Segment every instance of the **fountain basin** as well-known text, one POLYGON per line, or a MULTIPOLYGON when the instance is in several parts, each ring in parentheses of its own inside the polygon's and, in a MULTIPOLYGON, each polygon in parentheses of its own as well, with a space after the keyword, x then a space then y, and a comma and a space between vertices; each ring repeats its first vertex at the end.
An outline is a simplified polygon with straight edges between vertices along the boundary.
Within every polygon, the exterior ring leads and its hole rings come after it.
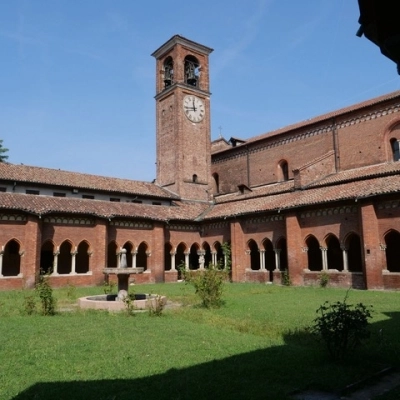
MULTIPOLYGON (((92 309, 114 311, 121 311, 126 309, 125 303, 118 300, 118 295, 99 295, 83 297, 78 299, 78 307, 82 309, 92 309)), ((159 296, 155 294, 135 294, 135 300, 133 300, 133 304, 135 308, 139 310, 143 310, 151 308, 151 307, 156 308, 157 306, 157 301, 161 301, 164 306, 166 303, 166 296, 159 296)))

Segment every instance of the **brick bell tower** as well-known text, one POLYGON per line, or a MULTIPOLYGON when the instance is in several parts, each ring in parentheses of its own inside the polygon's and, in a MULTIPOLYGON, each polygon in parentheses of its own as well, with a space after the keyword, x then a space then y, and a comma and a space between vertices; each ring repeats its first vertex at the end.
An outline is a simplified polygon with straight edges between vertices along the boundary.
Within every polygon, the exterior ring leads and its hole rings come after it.
POLYGON ((211 175, 210 101, 209 80, 209 64, 208 55, 214 50, 178 35, 175 35, 152 54, 156 59, 156 100, 157 184, 177 194, 183 199, 205 201, 209 201, 211 197, 210 183, 211 175))

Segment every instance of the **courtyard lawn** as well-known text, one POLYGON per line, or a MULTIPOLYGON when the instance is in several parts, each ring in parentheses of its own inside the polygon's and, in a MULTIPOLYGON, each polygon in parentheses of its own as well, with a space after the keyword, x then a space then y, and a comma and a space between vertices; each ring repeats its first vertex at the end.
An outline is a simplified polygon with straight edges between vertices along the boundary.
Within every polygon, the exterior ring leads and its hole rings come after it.
POLYGON ((33 291, 0 292, 0 400, 38 400, 71 399, 75 400, 186 399, 287 399, 294 391, 312 388, 330 391, 337 391, 388 366, 400 367, 400 292, 349 291, 347 303, 373 305, 372 335, 368 344, 343 363, 331 363, 323 346, 307 330, 316 316, 316 309, 326 301, 343 301, 346 290, 327 288, 282 287, 259 284, 227 284, 225 290, 225 304, 221 309, 206 310, 198 306, 199 302, 192 287, 182 283, 168 284, 133 286, 135 293, 156 293, 166 295, 175 306, 167 308, 161 317, 150 317, 146 311, 133 317, 123 313, 111 313, 99 311, 82 311, 75 309, 76 299, 81 296, 102 293, 102 288, 67 288, 53 291, 57 297, 59 311, 56 316, 22 315, 24 298, 33 291))

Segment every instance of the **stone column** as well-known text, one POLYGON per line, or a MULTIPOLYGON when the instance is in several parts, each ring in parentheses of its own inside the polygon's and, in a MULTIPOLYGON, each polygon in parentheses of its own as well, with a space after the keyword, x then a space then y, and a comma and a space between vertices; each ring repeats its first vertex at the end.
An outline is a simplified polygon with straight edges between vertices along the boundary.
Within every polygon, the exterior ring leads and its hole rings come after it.
POLYGON ((212 255, 212 263, 213 265, 217 265, 217 252, 213 252, 211 253, 212 255))
POLYGON ((117 262, 116 267, 119 268, 120 268, 120 256, 122 248, 120 248, 120 250, 116 252, 116 256, 117 262))
POLYGON ((71 262, 71 274, 76 274, 76 256, 78 252, 77 251, 75 247, 75 251, 72 251, 71 254, 72 257, 71 262))
POLYGON ((324 247, 320 247, 320 249, 322 253, 322 270, 326 271, 328 270, 328 266, 327 253, 328 248, 324 247))
POLYGON ((170 252, 171 260, 171 270, 176 270, 176 265, 175 261, 176 251, 172 251, 170 252))
POLYGON ((132 268, 136 268, 136 259, 138 251, 137 250, 133 250, 135 251, 132 251, 131 256, 132 254, 132 268))
POLYGON ((204 269, 205 263, 205 251, 201 250, 200 249, 197 253, 199 257, 199 269, 204 269))
POLYGON ((260 259, 260 270, 265 270, 265 251, 266 250, 262 249, 260 251, 259 249, 260 259))
POLYGON ((189 258, 190 252, 186 252, 184 253, 185 257, 185 269, 188 270, 189 270, 189 258))
MULTIPOLYGON (((380 244, 380 249, 385 255, 385 259, 386 257, 386 253, 387 245, 383 244, 380 244)), ((383 263, 382 265, 382 269, 383 271, 387 271, 387 263, 383 263)))
POLYGON ((347 248, 343 245, 341 246, 343 258, 343 271, 346 272, 348 271, 348 253, 347 248))
POLYGON ((280 257, 281 249, 276 248, 274 249, 275 257, 275 269, 279 271, 280 271, 280 257))
POLYGON ((58 275, 58 257, 60 253, 59 248, 58 246, 57 249, 53 254, 53 270, 52 274, 54 275, 58 275))

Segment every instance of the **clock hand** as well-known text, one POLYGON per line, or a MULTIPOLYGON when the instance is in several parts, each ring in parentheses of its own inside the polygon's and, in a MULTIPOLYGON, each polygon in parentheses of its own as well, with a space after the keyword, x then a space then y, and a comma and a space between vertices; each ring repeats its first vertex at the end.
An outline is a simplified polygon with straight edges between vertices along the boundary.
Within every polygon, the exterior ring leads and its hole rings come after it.
POLYGON ((196 111, 195 102, 194 98, 193 101, 193 111, 196 111))

